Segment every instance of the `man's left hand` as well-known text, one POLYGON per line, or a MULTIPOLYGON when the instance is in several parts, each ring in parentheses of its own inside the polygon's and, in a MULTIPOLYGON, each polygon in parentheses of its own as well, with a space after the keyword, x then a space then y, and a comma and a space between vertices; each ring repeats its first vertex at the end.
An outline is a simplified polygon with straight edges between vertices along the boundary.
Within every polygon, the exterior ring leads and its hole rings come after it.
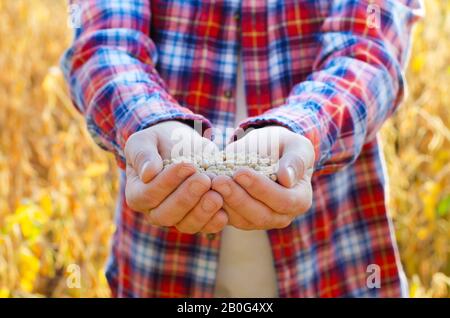
POLYGON ((264 230, 288 227, 295 217, 305 212, 312 206, 312 192, 311 179, 313 171, 314 157, 314 148, 308 139, 281 126, 269 126, 253 130, 237 141, 229 144, 225 150, 227 154, 239 154, 252 152, 257 144, 256 153, 260 156, 279 156, 279 164, 277 175, 278 183, 259 173, 250 169, 239 169, 232 177, 220 176, 213 178, 212 189, 220 193, 224 201, 224 208, 228 215, 230 225, 240 229, 249 230, 264 230), (279 149, 278 154, 273 153, 273 149, 279 149))

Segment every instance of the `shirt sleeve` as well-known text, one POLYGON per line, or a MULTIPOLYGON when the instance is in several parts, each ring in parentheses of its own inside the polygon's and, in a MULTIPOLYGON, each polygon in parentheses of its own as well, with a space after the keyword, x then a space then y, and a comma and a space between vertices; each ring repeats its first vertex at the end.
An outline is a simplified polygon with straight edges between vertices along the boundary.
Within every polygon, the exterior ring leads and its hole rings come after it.
POLYGON ((408 59, 411 29, 414 23, 423 13, 420 1, 412 0, 357 1, 349 0, 342 1, 331 1, 328 15, 323 23, 319 37, 321 48, 313 66, 313 72, 302 82, 294 86, 284 105, 270 110, 259 116, 252 117, 240 124, 240 128, 258 127, 275 124, 284 126, 309 138, 314 145, 316 158, 314 169, 320 173, 333 173, 356 160, 364 144, 373 139, 383 123, 395 110, 403 98, 405 87, 403 68, 408 59))
POLYGON ((71 0, 73 14, 79 13, 81 27, 76 29, 73 43, 63 56, 61 64, 64 74, 69 85, 73 102, 86 119, 88 128, 94 139, 101 147, 114 153, 121 167, 125 167, 124 147, 128 137, 135 132, 165 120, 199 121, 205 129, 211 127, 210 122, 202 116, 193 113, 185 107, 181 106, 168 92, 164 82, 156 71, 157 52, 154 42, 150 39, 151 16, 150 0, 85 0, 81 1, 71 0))

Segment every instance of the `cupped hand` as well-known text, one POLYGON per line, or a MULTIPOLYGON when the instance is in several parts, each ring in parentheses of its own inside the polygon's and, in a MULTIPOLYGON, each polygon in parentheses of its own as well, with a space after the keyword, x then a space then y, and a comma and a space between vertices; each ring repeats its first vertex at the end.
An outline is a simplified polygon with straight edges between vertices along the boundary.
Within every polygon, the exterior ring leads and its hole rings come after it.
POLYGON ((173 164, 163 169, 163 159, 168 159, 177 155, 189 155, 193 153, 199 154, 207 152, 213 153, 218 151, 217 146, 208 139, 203 137, 188 125, 177 121, 166 121, 140 131, 130 136, 126 143, 125 149, 126 163, 126 181, 125 194, 127 205, 135 211, 145 213, 147 221, 152 225, 167 227, 174 226, 183 233, 215 233, 221 231, 228 221, 227 213, 222 209, 223 203, 222 197, 216 192, 211 189, 211 180, 207 175, 197 172, 194 166, 189 163, 181 163, 173 164))
POLYGON ((224 210, 227 212, 230 224, 237 228, 247 230, 264 230, 287 227, 293 221, 295 217, 305 212, 312 206, 312 192, 311 179, 313 171, 314 157, 314 148, 308 139, 281 126, 271 126, 253 130, 237 141, 228 145, 226 149, 227 156, 234 154, 244 153, 249 154, 255 152, 262 157, 269 156, 279 158, 279 163, 277 173, 278 183, 261 174, 247 168, 236 171, 232 178, 225 176, 219 176, 213 179, 212 188, 220 194, 224 201, 224 210))

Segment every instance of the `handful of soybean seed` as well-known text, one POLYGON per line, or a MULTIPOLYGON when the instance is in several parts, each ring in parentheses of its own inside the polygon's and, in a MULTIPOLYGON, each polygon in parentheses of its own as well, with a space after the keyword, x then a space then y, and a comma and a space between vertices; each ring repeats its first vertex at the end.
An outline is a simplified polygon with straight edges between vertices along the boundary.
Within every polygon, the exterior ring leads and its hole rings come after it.
POLYGON ((180 156, 175 158, 162 160, 165 167, 171 164, 183 162, 194 164, 198 172, 216 175, 221 175, 232 176, 239 168, 249 168, 268 177, 273 181, 277 181, 277 177, 278 161, 268 157, 259 157, 256 153, 240 154, 226 154, 222 152, 215 155, 208 155, 180 156))

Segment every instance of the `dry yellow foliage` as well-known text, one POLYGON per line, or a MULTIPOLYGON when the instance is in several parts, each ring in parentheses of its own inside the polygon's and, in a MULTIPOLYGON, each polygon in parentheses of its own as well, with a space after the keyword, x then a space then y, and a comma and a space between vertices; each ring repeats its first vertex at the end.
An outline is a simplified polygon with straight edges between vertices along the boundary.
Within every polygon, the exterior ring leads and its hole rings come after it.
POLYGON ((42 296, 61 297, 106 297, 110 295, 102 270, 109 251, 110 238, 114 230, 112 221, 118 187, 116 166, 113 158, 95 146, 87 132, 82 118, 71 104, 58 64, 62 52, 69 44, 72 32, 66 25, 66 1, 47 0, 43 1, 20 0, 16 1, 0 0, 0 125, 1 129, 0 142, 0 297, 42 296), (81 288, 69 288, 66 282, 70 274, 67 269, 71 263, 80 266, 81 288))
MULTIPOLYGON (((114 227, 112 222, 118 188, 117 169, 113 158, 95 146, 86 130, 84 121, 71 105, 58 63, 62 52, 69 44, 72 33, 66 22, 67 10, 64 0, 0 0, 0 182, 0 297, 109 297, 109 292, 103 272, 114 227), (71 288, 69 267, 75 263, 80 269, 80 288, 71 288)), ((450 1, 426 0, 427 17, 416 29, 411 65, 408 72, 409 96, 400 110, 383 128, 382 135, 390 178, 390 203, 402 259, 410 282, 410 294, 414 297, 450 297, 450 92, 450 1)))
POLYGON ((404 267, 410 279, 410 293, 412 297, 450 297, 450 106, 450 1, 434 0, 426 0, 426 18, 415 28, 413 48, 407 76, 409 91, 407 99, 394 117, 385 124, 382 134, 388 169, 390 176, 389 182, 390 208, 394 218, 397 238, 404 267))

